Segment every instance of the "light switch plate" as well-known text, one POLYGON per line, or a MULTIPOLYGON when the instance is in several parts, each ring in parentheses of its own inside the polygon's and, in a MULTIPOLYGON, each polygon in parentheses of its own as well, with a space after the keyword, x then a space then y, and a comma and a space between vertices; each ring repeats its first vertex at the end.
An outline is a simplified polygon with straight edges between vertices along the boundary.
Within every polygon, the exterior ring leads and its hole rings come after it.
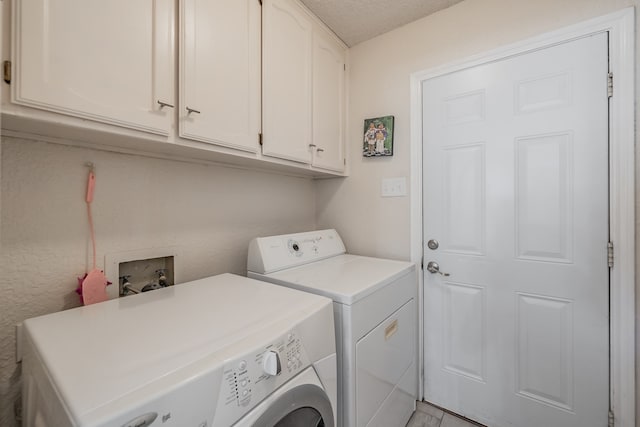
POLYGON ((381 190, 381 197, 402 197, 407 195, 406 182, 406 177, 399 177, 395 178, 388 178, 382 179, 381 190))

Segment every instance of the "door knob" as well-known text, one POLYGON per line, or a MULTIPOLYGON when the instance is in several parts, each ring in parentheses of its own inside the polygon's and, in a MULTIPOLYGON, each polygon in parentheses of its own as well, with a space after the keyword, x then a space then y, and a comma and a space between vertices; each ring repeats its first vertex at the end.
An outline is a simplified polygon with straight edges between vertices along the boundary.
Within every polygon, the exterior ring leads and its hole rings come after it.
POLYGON ((427 263, 427 271, 428 271, 433 274, 437 273, 443 275, 441 276, 447 277, 451 275, 448 273, 444 273, 439 270, 439 265, 437 262, 431 261, 427 263))

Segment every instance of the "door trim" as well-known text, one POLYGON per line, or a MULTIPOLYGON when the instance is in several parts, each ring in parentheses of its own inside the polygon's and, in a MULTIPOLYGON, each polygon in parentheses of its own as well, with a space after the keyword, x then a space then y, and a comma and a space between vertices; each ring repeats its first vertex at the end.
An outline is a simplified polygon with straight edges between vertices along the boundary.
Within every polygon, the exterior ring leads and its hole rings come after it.
MULTIPOLYGON (((635 144, 634 118, 635 114, 635 69, 634 8, 630 7, 619 11, 487 52, 437 67, 413 73, 410 78, 411 108, 411 261, 421 263, 423 255, 422 180, 422 81, 453 72, 559 44, 596 33, 609 32, 610 71, 614 74, 614 94, 610 99, 609 192, 610 238, 615 246, 615 262, 610 271, 610 406, 615 415, 615 426, 620 427, 635 427, 635 384, 635 164, 634 150, 635 144)), ((419 274, 419 322, 420 398, 424 396, 423 274, 419 274)))

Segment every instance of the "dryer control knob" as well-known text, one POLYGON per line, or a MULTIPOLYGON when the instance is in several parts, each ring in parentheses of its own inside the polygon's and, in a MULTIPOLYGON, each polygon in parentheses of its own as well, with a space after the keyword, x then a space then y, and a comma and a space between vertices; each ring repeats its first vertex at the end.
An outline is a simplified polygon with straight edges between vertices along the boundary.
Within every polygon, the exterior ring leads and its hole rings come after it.
POLYGON ((281 365, 279 356, 276 351, 271 350, 264 353, 262 366, 265 373, 271 376, 275 376, 281 374, 281 365))

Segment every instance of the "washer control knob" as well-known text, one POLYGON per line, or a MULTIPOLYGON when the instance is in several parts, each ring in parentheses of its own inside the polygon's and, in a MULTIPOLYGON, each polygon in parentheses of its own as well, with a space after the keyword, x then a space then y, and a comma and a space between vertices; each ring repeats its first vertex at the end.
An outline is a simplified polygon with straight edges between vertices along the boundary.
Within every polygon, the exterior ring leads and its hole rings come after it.
POLYGON ((247 362, 244 360, 242 360, 239 364, 238 368, 239 368, 240 371, 244 371, 247 367, 247 362))
POLYGON ((263 358, 263 369, 265 373, 271 376, 275 376, 281 374, 281 368, 280 357, 276 351, 271 350, 264 353, 263 358))

